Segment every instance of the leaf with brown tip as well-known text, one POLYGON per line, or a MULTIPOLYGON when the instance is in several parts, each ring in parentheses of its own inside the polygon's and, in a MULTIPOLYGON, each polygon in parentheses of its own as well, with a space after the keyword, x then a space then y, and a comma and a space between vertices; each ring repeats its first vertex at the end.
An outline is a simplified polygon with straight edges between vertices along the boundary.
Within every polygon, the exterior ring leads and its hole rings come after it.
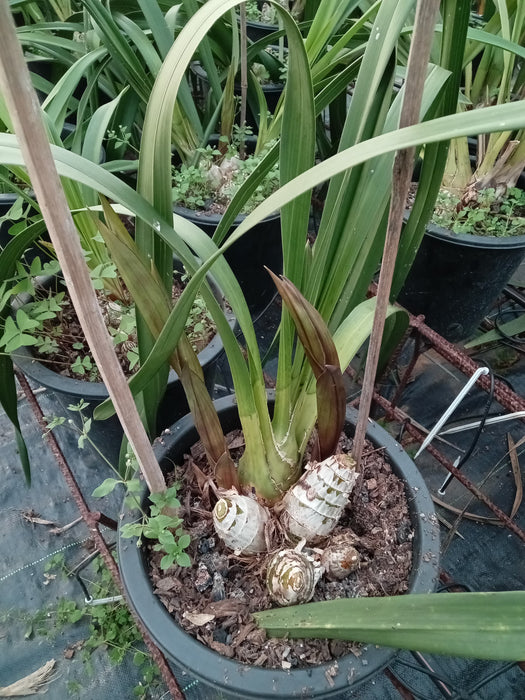
POLYGON ((220 488, 229 489, 233 488, 240 489, 237 470, 228 450, 222 428, 216 411, 202 377, 191 370, 188 363, 182 360, 181 372, 180 376, 197 431, 203 443, 208 458, 213 468, 217 484, 220 488))
POLYGON ((344 424, 346 409, 346 393, 341 370, 338 366, 327 365, 324 372, 317 378, 316 387, 318 426, 318 438, 319 460, 323 460, 336 452, 337 446, 344 424))
POLYGON ((319 458, 324 459, 334 453, 344 424, 346 405, 346 394, 337 351, 329 330, 324 320, 317 310, 306 299, 290 280, 276 275, 268 270, 293 320, 299 337, 316 378, 317 413, 318 419, 318 442, 319 458))
POLYGON ((336 348, 328 328, 324 320, 317 310, 306 299, 292 282, 283 276, 279 277, 266 267, 273 280, 293 320, 299 337, 316 378, 325 371, 327 365, 339 366, 339 360, 336 348))

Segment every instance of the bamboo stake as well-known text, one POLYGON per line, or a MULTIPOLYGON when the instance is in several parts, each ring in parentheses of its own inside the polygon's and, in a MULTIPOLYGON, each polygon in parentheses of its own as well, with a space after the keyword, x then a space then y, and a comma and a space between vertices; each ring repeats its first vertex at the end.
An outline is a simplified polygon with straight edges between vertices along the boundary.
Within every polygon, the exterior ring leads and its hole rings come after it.
POLYGON ((115 353, 101 313, 84 258, 79 239, 56 169, 42 120, 40 107, 30 79, 7 0, 0 0, 0 84, 21 148, 25 163, 64 276, 72 301, 88 343, 121 423, 136 456, 147 484, 151 492, 165 491, 165 481, 134 403, 132 395, 115 353))
MULTIPOLYGON (((392 193, 383 256, 378 285, 376 308, 365 369, 354 441, 353 456, 359 466, 361 459, 372 398, 387 310, 402 226, 406 200, 411 182, 415 148, 397 151, 393 168, 392 193)), ((400 119, 400 129, 418 122, 432 39, 439 0, 421 0, 417 5, 413 36, 409 56, 404 96, 400 119)))

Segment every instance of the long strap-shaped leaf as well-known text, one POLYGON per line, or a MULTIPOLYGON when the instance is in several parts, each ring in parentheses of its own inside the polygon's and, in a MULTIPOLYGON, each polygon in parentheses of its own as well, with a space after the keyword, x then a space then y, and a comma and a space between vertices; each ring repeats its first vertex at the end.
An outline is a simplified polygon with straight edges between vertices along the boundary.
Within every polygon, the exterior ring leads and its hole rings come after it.
POLYGON ((132 396, 115 353, 96 298, 73 221, 56 170, 40 114, 37 98, 32 87, 7 1, 0 0, 0 25, 2 29, 2 40, 0 44, 0 80, 31 179, 76 310, 83 329, 104 381, 117 409, 118 415, 151 491, 162 491, 165 487, 164 479, 133 401, 132 396))
MULTIPOLYGON (((31 483, 31 475, 29 458, 18 417, 17 406, 18 401, 12 361, 10 355, 2 353, 0 357, 0 403, 5 412, 15 429, 16 440, 27 484, 31 483)), ((16 269, 16 265, 26 249, 44 229, 41 221, 28 227, 12 239, 0 254, 0 284, 10 278, 16 269)), ((4 308, 0 309, 0 322, 2 326, 10 312, 9 305, 4 308)))
MULTIPOLYGON (((155 269, 142 258, 135 243, 119 218, 105 198, 101 198, 107 225, 98 222, 99 229, 134 301, 148 325, 151 333, 156 339, 166 321, 172 306, 171 299, 158 278, 155 269)), ((230 456, 218 417, 204 381, 203 372, 196 354, 184 333, 170 358, 170 364, 180 378, 199 434, 216 477, 217 484, 223 488, 239 487, 235 468, 230 456)))
POLYGON ((265 628, 269 636, 340 639, 455 656, 508 661, 522 661, 525 657, 525 590, 493 593, 425 594, 375 598, 353 598, 314 603, 262 612, 254 615, 258 624, 265 628))
MULTIPOLYGON (((484 133, 499 128, 519 128, 525 126, 525 100, 516 103, 485 108, 468 113, 451 115, 382 135, 359 144, 335 155, 295 178, 265 200, 243 221, 220 250, 225 250, 232 245, 256 224, 299 193, 304 192, 353 166, 387 152, 424 143, 432 143, 477 132, 484 133)), ((154 208, 120 180, 100 166, 58 147, 51 147, 60 174, 77 180, 92 187, 124 205, 157 229, 159 234, 182 256, 183 252, 179 245, 180 239, 169 224, 158 217, 154 208)), ((155 372, 169 356, 170 349, 184 328, 184 320, 179 317, 188 313, 194 296, 210 268, 222 254, 218 252, 203 263, 195 273, 179 301, 179 313, 173 313, 157 342, 151 361, 133 379, 137 387, 147 384, 151 372, 155 372)), ((9 134, 0 134, 0 163, 24 165, 20 149, 15 137, 9 134)), ((177 217, 177 230, 188 232, 188 242, 195 227, 189 226, 187 222, 177 217)), ((243 329, 249 331, 250 318, 247 311, 242 317, 243 329)), ((242 318, 234 309, 240 323, 242 318)))

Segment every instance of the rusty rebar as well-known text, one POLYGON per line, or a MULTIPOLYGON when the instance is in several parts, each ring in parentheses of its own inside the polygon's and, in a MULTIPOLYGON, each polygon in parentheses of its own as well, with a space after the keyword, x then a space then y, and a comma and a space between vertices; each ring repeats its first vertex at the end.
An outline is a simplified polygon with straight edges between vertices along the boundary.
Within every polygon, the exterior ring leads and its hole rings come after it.
MULTIPOLYGON (((125 594, 117 564, 99 528, 99 523, 105 522, 107 516, 90 511, 77 482, 53 433, 49 430, 45 437, 57 464, 71 493, 79 511, 89 530, 98 549, 120 592, 125 594)), ((152 658, 158 667, 173 700, 184 700, 184 696, 173 673, 160 649, 155 644, 141 621, 130 606, 128 606, 152 658)), ((22 373, 16 372, 17 378, 39 425, 43 433, 48 429, 40 406, 28 382, 22 373)), ((115 523, 111 519, 107 518, 110 523, 115 523)))
MULTIPOLYGON (((434 446, 430 445, 425 449, 443 466, 466 488, 480 501, 490 509, 502 523, 506 527, 510 530, 525 543, 525 532, 505 513, 497 506, 469 479, 459 470, 443 455, 434 446)), ((390 401, 381 396, 376 392, 374 395, 374 399, 388 414, 397 420, 403 421, 404 426, 411 436, 420 442, 425 438, 424 433, 412 423, 405 413, 392 406, 390 401)))
MULTIPOLYGON (((468 376, 471 376, 478 369, 479 365, 458 348, 427 326, 424 322, 422 317, 418 317, 410 316, 410 325, 414 328, 425 338, 430 342, 437 352, 459 370, 468 376)), ((525 400, 514 392, 504 383, 496 379, 494 389, 494 396, 495 400, 511 412, 525 411, 525 400)), ((478 379, 477 384, 486 391, 490 390, 490 378, 487 374, 478 379)))
MULTIPOLYGON (((401 379, 391 400, 392 406, 396 406, 401 396, 409 381, 416 364, 423 351, 420 334, 416 332, 414 340, 414 349, 408 365, 405 370, 401 379)), ((415 329, 411 330, 413 334, 415 329)))

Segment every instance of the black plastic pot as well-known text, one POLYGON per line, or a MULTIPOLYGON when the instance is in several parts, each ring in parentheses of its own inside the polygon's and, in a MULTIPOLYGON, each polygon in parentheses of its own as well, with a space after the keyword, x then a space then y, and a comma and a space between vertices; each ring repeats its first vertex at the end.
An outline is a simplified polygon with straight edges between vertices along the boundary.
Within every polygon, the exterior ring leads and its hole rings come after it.
MULTIPOLYGON (((30 348, 22 347, 11 355, 13 361, 24 374, 36 384, 52 391, 62 411, 58 411, 60 415, 66 415, 78 422, 78 413, 67 410, 70 404, 78 404, 82 398, 90 407, 83 413, 87 417, 92 416, 93 409, 108 398, 108 391, 102 382, 91 382, 64 376, 52 370, 34 356, 30 348)), ((157 421, 157 434, 190 411, 183 388, 178 375, 170 369, 166 391, 159 407, 157 421)), ((118 418, 114 416, 104 421, 93 421, 90 432, 90 437, 103 453, 113 464, 117 463, 123 432, 118 418)), ((223 351, 223 343, 218 332, 203 350, 197 355, 203 371, 206 386, 211 395, 214 388, 217 362, 223 351)), ((232 329, 236 324, 236 320, 231 312, 226 311, 232 329)), ((216 297, 220 301, 222 296, 215 286, 216 297)))
MULTIPOLYGON (((280 213, 268 217, 254 227, 249 231, 226 252, 225 257, 236 277, 241 287, 251 313, 256 315, 265 309, 277 292, 268 272, 264 269, 264 265, 277 274, 282 271, 282 258, 280 213)), ((221 220, 221 215, 203 213, 191 210, 184 207, 175 206, 174 211, 199 227, 212 237, 221 220)), ((245 218, 241 215, 236 218, 228 233, 228 237, 245 218)))
MULTIPOLYGON (((5 216, 14 204, 17 198, 17 195, 13 193, 0 193, 0 216, 5 216)), ((9 232, 10 228, 17 222, 2 221, 0 224, 0 245, 2 248, 6 246, 12 238, 9 232)))
MULTIPOLYGON (((205 103, 210 89, 207 74, 198 61, 191 64, 191 74, 193 81, 193 91, 198 96, 199 100, 205 103)), ((260 113, 259 103, 253 90, 253 78, 250 74, 249 79, 249 86, 247 100, 247 105, 246 124, 252 128, 255 134, 259 129, 260 113)), ((260 86, 265 98, 268 111, 273 114, 284 88, 284 82, 271 82, 263 83, 260 86)), ((234 92, 237 97, 241 96, 241 86, 237 82, 234 87, 234 92)), ((265 24, 260 26, 271 26, 265 24)))
POLYGON ((413 265, 398 298, 399 302, 415 315, 424 314, 427 325, 451 342, 457 342, 470 336, 490 309, 525 256, 525 235, 506 237, 489 237, 466 234, 457 234, 433 225, 428 225, 413 265))
MULTIPOLYGON (((364 648, 361 656, 347 655, 337 660, 338 672, 334 677, 328 672, 333 663, 320 665, 312 669, 270 670, 239 663, 218 654, 188 635, 179 627, 153 592, 142 551, 133 539, 119 538, 118 560, 127 598, 155 641, 165 653, 173 668, 186 672, 213 690, 209 695, 230 698, 278 698, 282 700, 294 698, 325 698, 334 697, 373 677, 391 661, 397 651, 370 645, 364 648)), ((428 593, 435 589, 438 571, 439 543, 439 530, 433 504, 425 483, 416 466, 394 439, 375 423, 371 423, 367 435, 376 446, 384 446, 394 473, 404 480, 414 534, 413 545, 413 565, 410 582, 410 593, 428 593)), ((190 416, 186 416, 173 426, 155 447, 161 467, 167 471, 173 468, 173 462, 178 463, 198 437, 190 416)), ((229 396, 215 402, 224 431, 238 427, 238 415, 235 397, 229 396)), ((357 411, 348 408, 346 428, 352 435, 357 417, 357 411)), ((124 509, 123 523, 136 520, 141 513, 124 509)), ((145 491, 142 499, 145 506, 147 496, 145 491)))
POLYGON ((279 31, 279 26, 262 22, 252 20, 248 20, 246 23, 248 37, 251 41, 255 42, 268 37, 275 32, 279 31))

